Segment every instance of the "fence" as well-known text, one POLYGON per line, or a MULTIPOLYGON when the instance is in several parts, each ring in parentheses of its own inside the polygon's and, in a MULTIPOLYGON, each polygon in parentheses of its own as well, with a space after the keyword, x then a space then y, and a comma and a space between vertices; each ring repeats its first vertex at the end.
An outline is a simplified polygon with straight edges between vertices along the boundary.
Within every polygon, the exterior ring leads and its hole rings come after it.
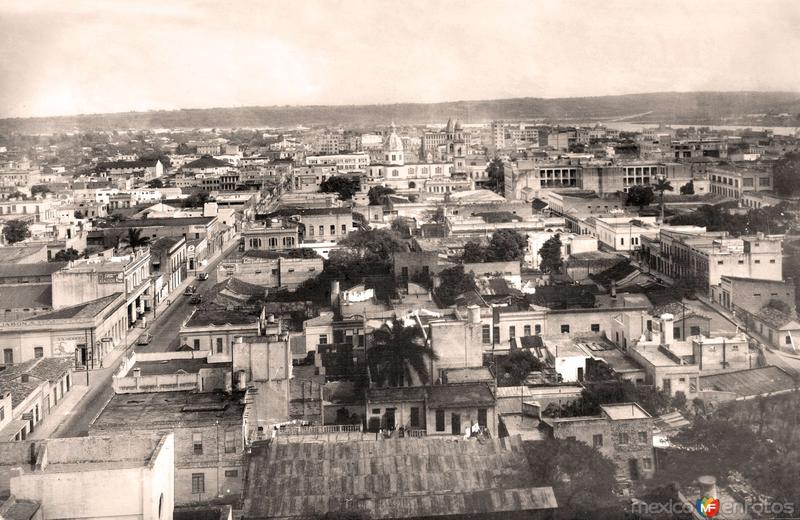
POLYGON ((362 432, 362 425, 358 424, 352 425, 330 425, 308 426, 299 426, 283 428, 276 430, 276 436, 282 436, 309 435, 317 435, 335 433, 358 432, 362 432))

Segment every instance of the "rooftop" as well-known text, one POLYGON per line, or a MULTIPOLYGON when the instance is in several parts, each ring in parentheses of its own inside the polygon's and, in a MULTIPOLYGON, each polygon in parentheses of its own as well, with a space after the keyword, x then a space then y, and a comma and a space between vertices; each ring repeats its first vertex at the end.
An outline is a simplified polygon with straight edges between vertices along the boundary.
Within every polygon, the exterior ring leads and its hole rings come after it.
POLYGON ((91 425, 94 430, 133 429, 150 429, 154 427, 184 427, 203 424, 241 424, 245 405, 243 392, 228 394, 218 392, 210 393, 182 392, 150 392, 152 393, 115 394, 91 425))
POLYGON ((490 387, 485 383, 466 383, 455 385, 436 385, 429 387, 429 396, 428 405, 432 408, 459 407, 492 406, 495 404, 495 398, 490 387))
POLYGON ((12 408, 21 403, 45 381, 55 382, 69 372, 74 366, 74 358, 68 358, 39 358, 12 365, 6 366, 4 370, 0 371, 0 396, 12 393, 12 408), (20 379, 25 373, 30 377, 26 383, 20 379))
POLYGON ((39 263, 19 264, 0 263, 0 278, 26 277, 33 276, 47 276, 67 265, 67 262, 37 262, 39 263))
POLYGON ((231 167, 230 163, 215 158, 207 155, 205 155, 195 160, 184 165, 183 168, 187 169, 194 168, 198 168, 202 169, 207 168, 216 168, 231 167))
POLYGON ((642 419, 652 417, 639 405, 633 402, 629 403, 606 404, 600 406, 601 410, 607 415, 609 419, 614 420, 642 419))
POLYGON ((132 375, 132 370, 137 368, 141 370, 141 376, 162 375, 168 375, 175 374, 180 372, 194 374, 205 368, 220 368, 227 365, 224 363, 208 363, 206 358, 195 358, 191 359, 175 359, 156 361, 137 361, 131 368, 127 375, 132 375))
POLYGON ((158 218, 136 219, 125 220, 111 224, 106 224, 99 229, 114 227, 115 228, 137 228, 161 226, 176 226, 199 225, 207 225, 217 218, 215 217, 168 217, 166 218, 158 218))
POLYGON ((110 295, 106 296, 87 302, 28 318, 28 321, 34 321, 64 319, 71 319, 94 318, 115 302, 123 293, 117 292, 110 295))
POLYGON ((185 324, 186 327, 220 326, 231 325, 257 325, 260 318, 256 315, 244 313, 239 310, 229 310, 211 307, 203 307, 196 309, 185 324))
POLYGON ((480 517, 492 513, 554 509, 557 503, 551 487, 531 487, 533 480, 519 437, 498 438, 480 442, 429 437, 368 441, 313 443, 280 442, 254 448, 251 460, 249 485, 245 493, 244 516, 251 519, 307 517, 362 510, 372 518, 414 518, 452 515, 480 517))
POLYGON ((26 283, 24 284, 8 284, 0 285, 0 308, 7 309, 39 309, 52 307, 52 285, 49 283, 26 283))
POLYGON ((749 397, 777 392, 790 391, 796 387, 791 375, 777 366, 767 366, 765 367, 733 371, 710 375, 704 375, 700 377, 700 386, 703 391, 708 390, 733 393, 740 397, 749 397))

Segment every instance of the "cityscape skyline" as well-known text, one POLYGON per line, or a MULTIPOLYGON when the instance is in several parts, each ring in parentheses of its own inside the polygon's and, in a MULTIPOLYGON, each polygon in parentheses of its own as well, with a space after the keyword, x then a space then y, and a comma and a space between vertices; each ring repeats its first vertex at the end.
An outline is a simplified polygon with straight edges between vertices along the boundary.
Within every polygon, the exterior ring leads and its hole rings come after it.
POLYGON ((0 7, 0 27, 4 36, 0 51, 0 117, 33 117, 154 110, 247 106, 424 103, 528 97, 541 98, 585 97, 653 92, 726 91, 795 91, 800 72, 781 65, 782 56, 800 53, 800 38, 793 29, 800 23, 800 5, 776 1, 762 3, 745 18, 738 15, 750 2, 650 3, 611 2, 598 5, 581 3, 580 16, 575 16, 577 2, 494 2, 490 10, 475 2, 404 3, 401 9, 386 2, 367 3, 344 1, 319 4, 237 2, 223 10, 207 2, 190 0, 161 4, 145 1, 102 3, 86 0, 63 6, 54 2, 12 2, 0 7), (485 39, 487 28, 496 29, 485 39))

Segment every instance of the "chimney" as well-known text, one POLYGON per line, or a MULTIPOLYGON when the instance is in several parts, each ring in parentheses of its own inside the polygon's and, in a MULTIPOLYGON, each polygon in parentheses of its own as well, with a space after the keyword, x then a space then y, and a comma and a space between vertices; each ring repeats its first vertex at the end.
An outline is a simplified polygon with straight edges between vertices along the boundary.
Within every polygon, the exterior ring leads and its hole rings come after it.
POLYGON ((673 323, 674 318, 672 314, 666 313, 660 316, 661 336, 661 346, 668 347, 673 341, 673 323))
POLYGON ((617 294, 616 289, 616 284, 615 280, 611 280, 610 294, 611 298, 616 298, 617 294))
POLYGON ((468 311, 469 321, 470 324, 480 324, 481 320, 480 315, 480 307, 474 304, 467 307, 468 311))
POLYGON ((141 369, 138 367, 134 368, 133 369, 133 376, 134 378, 138 378, 141 377, 141 369))
POLYGON ((29 374, 25 373, 20 375, 22 384, 23 383, 25 383, 29 382, 29 374))

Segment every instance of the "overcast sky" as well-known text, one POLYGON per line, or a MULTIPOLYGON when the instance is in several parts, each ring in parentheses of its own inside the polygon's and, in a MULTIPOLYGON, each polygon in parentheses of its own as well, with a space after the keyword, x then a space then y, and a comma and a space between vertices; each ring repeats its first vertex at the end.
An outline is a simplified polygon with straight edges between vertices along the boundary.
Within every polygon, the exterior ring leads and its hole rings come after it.
POLYGON ((427 102, 516 97, 564 97, 666 91, 719 90, 800 90, 800 0, 563 1, 327 0, 212 1, 198 0, 1 0, 0 5, 0 117, 35 116, 221 106, 427 102))

